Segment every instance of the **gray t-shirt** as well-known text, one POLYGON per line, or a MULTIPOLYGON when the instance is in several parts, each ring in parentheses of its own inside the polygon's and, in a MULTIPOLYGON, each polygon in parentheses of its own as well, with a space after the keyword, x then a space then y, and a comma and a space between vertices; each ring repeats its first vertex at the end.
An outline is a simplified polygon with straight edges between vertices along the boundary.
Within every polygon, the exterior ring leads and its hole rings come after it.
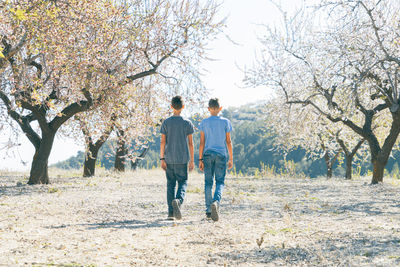
POLYGON ((187 136, 194 133, 194 127, 191 121, 185 119, 180 116, 172 116, 163 121, 161 126, 160 133, 166 135, 166 143, 164 156, 167 164, 185 164, 189 162, 189 150, 187 136))

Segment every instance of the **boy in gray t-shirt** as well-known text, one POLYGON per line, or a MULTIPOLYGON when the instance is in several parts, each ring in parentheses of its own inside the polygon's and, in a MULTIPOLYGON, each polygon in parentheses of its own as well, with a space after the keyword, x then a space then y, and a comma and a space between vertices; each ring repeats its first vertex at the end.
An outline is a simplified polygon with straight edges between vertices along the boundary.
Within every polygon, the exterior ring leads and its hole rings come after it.
POLYGON ((181 219, 182 217, 180 207, 184 200, 187 186, 188 172, 188 166, 190 171, 194 169, 194 156, 193 139, 192 135, 194 131, 194 126, 190 121, 185 119, 180 116, 184 106, 181 96, 172 97, 171 106, 174 115, 163 121, 160 131, 161 135, 160 154, 161 166, 166 172, 167 182, 167 193, 168 215, 168 220, 181 219), (178 184, 178 188, 175 192, 177 182, 178 184))

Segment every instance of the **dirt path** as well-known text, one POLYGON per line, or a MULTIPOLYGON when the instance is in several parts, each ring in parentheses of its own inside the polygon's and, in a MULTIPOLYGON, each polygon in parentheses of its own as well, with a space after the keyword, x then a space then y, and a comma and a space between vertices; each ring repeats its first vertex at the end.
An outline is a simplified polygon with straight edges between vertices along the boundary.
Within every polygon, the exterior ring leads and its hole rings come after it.
POLYGON ((385 184, 370 186, 367 180, 345 181, 337 179, 331 180, 228 178, 221 210, 221 221, 215 223, 204 220, 203 179, 200 174, 191 174, 186 201, 183 211, 184 220, 173 222, 166 221, 166 199, 165 176, 161 171, 139 171, 121 176, 105 172, 93 178, 72 177, 74 173, 58 173, 51 178, 52 184, 44 186, 26 186, 22 176, 0 173, 0 265, 9 266, 60 266, 205 266, 302 266, 391 266, 400 265, 400 187, 396 181, 387 179, 385 184), (264 241, 259 248, 256 241, 262 237, 264 241))

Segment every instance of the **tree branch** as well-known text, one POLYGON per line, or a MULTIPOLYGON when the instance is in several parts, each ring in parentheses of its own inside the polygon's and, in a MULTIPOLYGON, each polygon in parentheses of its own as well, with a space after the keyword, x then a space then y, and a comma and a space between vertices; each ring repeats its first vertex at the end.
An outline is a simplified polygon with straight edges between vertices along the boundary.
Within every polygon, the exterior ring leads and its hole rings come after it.
POLYGON ((31 121, 29 117, 22 117, 19 113, 12 109, 11 105, 11 101, 9 99, 6 94, 4 94, 0 89, 0 97, 5 105, 7 109, 7 111, 11 118, 15 120, 27 137, 37 150, 39 148, 41 141, 41 139, 38 134, 34 131, 30 125, 30 121, 31 121))
POLYGON ((361 139, 353 149, 350 154, 350 156, 354 156, 357 152, 361 146, 365 141, 364 137, 363 139, 361 139))
MULTIPOLYGON (((0 68, 9 60, 20 50, 25 43, 27 38, 27 33, 25 32, 21 39, 15 47, 11 47, 10 49, 5 49, 3 54, 4 56, 4 58, 0 58, 0 68)), ((4 37, 3 40, 3 44, 8 44, 5 39, 4 37)))
POLYGON ((362 128, 358 126, 353 122, 349 120, 346 118, 337 117, 333 117, 329 114, 323 111, 315 104, 311 101, 310 100, 304 101, 296 100, 298 101, 289 101, 286 103, 291 104, 301 104, 306 105, 304 106, 310 105, 315 109, 322 115, 328 119, 329 120, 335 123, 337 122, 341 122, 345 124, 345 125, 349 127, 359 135, 364 137, 364 133, 363 128, 362 128))

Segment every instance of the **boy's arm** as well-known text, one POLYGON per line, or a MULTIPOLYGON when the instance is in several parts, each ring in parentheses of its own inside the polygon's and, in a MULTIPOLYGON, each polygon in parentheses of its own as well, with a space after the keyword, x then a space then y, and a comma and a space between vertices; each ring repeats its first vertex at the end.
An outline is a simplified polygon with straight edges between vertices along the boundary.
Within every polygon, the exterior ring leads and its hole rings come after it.
POLYGON ((228 168, 229 169, 231 169, 233 166, 233 155, 232 144, 230 132, 227 132, 226 135, 226 142, 229 155, 228 168))
POLYGON ((203 154, 205 143, 205 135, 203 131, 201 131, 200 134, 200 138, 199 155, 199 168, 202 172, 204 169, 203 154))
POLYGON ((166 163, 164 159, 165 153, 166 136, 165 134, 161 134, 160 151, 160 159, 162 159, 161 161, 161 165, 162 169, 166 171, 167 167, 166 163))
POLYGON ((188 138, 188 142, 190 155, 189 170, 190 171, 192 171, 194 168, 194 150, 193 139, 193 135, 191 134, 189 134, 187 138, 188 138))

